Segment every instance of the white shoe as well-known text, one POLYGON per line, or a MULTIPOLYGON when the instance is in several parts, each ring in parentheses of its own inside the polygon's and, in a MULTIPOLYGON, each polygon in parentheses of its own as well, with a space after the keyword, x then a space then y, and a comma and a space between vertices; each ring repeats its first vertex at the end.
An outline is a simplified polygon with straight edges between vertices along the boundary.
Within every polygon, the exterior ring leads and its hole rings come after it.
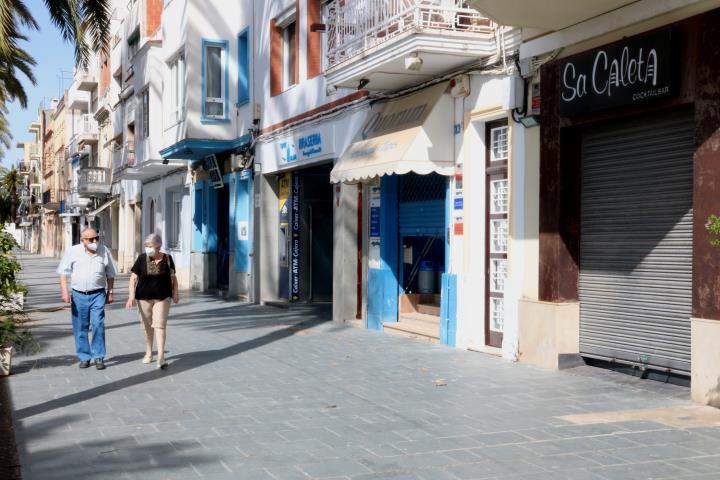
POLYGON ((153 357, 151 353, 150 355, 145 355, 142 360, 142 363, 145 364, 149 364, 153 361, 152 360, 153 357))
POLYGON ((160 369, 164 369, 168 367, 168 363, 165 361, 164 357, 158 357, 157 364, 157 368, 160 369))

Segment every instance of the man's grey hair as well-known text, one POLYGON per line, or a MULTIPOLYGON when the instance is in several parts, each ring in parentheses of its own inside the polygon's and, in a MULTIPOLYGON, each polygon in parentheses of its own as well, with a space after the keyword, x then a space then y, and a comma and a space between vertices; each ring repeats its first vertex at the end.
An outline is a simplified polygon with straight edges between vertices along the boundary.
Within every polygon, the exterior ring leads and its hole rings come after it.
POLYGON ((90 230, 95 231, 93 232, 97 233, 97 230, 91 226, 85 226, 81 231, 81 236, 86 232, 90 230))
POLYGON ((152 233, 148 235, 147 236, 144 241, 144 244, 151 244, 160 247, 162 246, 162 239, 160 235, 156 233, 152 233))

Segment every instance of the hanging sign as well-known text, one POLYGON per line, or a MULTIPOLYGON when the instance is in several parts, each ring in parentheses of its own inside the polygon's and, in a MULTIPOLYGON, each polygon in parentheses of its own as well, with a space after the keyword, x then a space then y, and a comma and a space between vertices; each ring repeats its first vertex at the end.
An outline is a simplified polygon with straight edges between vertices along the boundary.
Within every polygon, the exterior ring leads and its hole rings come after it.
POLYGON ((681 70, 679 48, 680 35, 677 29, 670 28, 631 38, 571 57, 560 65, 560 111, 563 116, 579 115, 616 107, 635 104, 654 99, 676 95, 678 83, 678 74, 681 70))
POLYGON ((381 269, 381 230, 380 226, 381 218, 381 191, 379 186, 370 186, 369 202, 370 212, 369 211, 368 267, 374 269, 381 269))
POLYGON ((208 173, 209 178, 212 183, 214 188, 217 189, 222 188, 224 185, 221 172, 220 171, 216 156, 212 154, 205 157, 204 162, 204 168, 208 173))

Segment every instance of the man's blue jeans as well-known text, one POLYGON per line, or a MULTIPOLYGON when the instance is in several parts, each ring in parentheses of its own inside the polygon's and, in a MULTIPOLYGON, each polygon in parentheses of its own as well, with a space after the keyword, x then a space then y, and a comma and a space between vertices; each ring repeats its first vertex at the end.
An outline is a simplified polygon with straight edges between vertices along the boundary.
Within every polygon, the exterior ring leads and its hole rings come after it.
POLYGON ((87 361, 93 359, 104 358, 106 354, 105 343, 105 329, 104 325, 105 313, 104 309, 106 301, 106 293, 103 291, 90 295, 86 295, 72 291, 72 298, 71 307, 73 331, 75 340, 77 355, 80 361, 87 361), (89 337, 88 330, 92 322, 92 342, 89 342, 89 337))

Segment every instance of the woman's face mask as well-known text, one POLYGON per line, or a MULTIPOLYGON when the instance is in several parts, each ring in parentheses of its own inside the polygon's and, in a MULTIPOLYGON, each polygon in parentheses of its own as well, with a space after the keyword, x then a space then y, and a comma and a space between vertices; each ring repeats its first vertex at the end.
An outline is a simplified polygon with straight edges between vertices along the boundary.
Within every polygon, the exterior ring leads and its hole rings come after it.
POLYGON ((155 255, 156 254, 156 250, 154 247, 150 247, 146 246, 145 248, 145 252, 147 256, 151 257, 155 255))

